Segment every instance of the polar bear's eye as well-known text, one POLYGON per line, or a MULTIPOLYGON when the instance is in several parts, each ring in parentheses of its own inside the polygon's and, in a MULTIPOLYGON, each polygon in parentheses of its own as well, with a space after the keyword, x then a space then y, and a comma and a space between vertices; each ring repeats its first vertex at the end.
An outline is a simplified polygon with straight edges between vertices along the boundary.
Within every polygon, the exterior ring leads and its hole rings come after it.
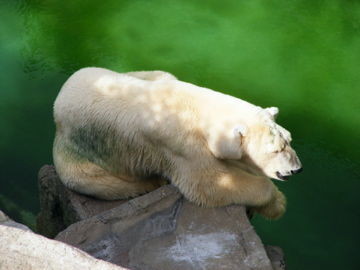
POLYGON ((284 147, 280 148, 279 148, 273 151, 273 153, 278 154, 284 151, 284 147))
POLYGON ((287 143, 283 143, 280 147, 280 148, 273 151, 273 153, 277 153, 275 154, 283 152, 285 150, 287 143))

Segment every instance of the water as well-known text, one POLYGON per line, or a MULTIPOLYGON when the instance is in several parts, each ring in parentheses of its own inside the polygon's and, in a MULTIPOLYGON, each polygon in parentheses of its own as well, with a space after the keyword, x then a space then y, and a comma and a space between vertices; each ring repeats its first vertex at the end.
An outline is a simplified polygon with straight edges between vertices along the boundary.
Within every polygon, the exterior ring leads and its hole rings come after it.
POLYGON ((253 222, 265 243, 280 245, 285 251, 289 269, 359 269, 355 254, 359 236, 359 166, 360 149, 358 141, 360 133, 360 2, 333 0, 325 1, 259 1, 201 1, 187 0, 175 2, 162 0, 146 1, 74 1, 68 2, 31 0, 0 2, 0 121, 2 125, 0 135, 0 207, 17 220, 33 225, 35 216, 38 211, 37 171, 43 164, 52 163, 51 150, 54 131, 52 116, 52 104, 61 85, 72 72, 84 66, 100 66, 123 72, 127 71, 160 69, 172 72, 180 79, 230 94, 262 106, 277 106, 281 109, 278 122, 292 132, 294 145, 304 165, 304 172, 291 178, 289 182, 278 184, 288 197, 288 212, 280 221, 268 222, 257 216, 253 222))

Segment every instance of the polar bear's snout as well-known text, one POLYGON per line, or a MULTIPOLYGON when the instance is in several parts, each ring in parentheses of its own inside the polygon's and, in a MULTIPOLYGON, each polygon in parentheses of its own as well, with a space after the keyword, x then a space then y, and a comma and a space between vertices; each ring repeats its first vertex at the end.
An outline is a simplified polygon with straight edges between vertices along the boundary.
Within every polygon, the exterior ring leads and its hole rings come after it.
POLYGON ((283 151, 270 155, 267 160, 267 166, 264 166, 266 175, 271 178, 279 180, 288 180, 289 177, 302 171, 302 165, 295 151, 288 144, 283 151))
POLYGON ((277 179, 284 180, 288 180, 291 175, 292 177, 292 175, 300 173, 303 169, 302 167, 298 168, 300 169, 290 170, 290 174, 286 174, 286 175, 283 174, 278 171, 276 171, 276 176, 279 178, 277 179))

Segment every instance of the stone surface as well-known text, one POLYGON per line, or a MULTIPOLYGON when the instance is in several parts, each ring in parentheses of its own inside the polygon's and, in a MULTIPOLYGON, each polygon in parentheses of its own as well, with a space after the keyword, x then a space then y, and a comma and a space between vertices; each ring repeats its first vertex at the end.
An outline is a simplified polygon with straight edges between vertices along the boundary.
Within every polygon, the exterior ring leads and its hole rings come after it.
POLYGON ((101 270, 124 270, 125 268, 100 260, 94 258, 82 251, 78 249, 57 241, 52 240, 36 234, 30 231, 8 226, 0 225, 0 270, 12 270, 16 269, 27 270, 42 270, 44 269, 61 270, 65 269, 70 270, 101 270))
POLYGON ((40 222, 39 227, 46 227, 49 221, 52 233, 59 232, 56 222, 61 221, 63 227, 75 222, 57 235, 56 239, 81 249, 94 257, 134 270, 201 269, 270 269, 282 270, 283 260, 282 253, 280 248, 270 246, 265 249, 250 223, 244 207, 238 205, 234 205, 221 208, 205 208, 199 207, 185 200, 175 187, 170 185, 162 187, 152 192, 128 201, 117 201, 111 202, 98 200, 69 191, 61 184, 53 166, 44 166, 40 172, 40 193, 47 192, 42 195, 40 222), (50 212, 54 209, 61 209, 56 213, 50 212))
POLYGON ((273 269, 276 270, 286 270, 286 266, 284 258, 284 254, 281 248, 276 246, 274 246, 266 245, 265 248, 268 256, 271 261, 273 269))
POLYGON ((27 231, 32 231, 28 227, 22 224, 16 222, 12 220, 5 214, 0 210, 0 225, 9 226, 7 227, 12 227, 20 229, 27 231))
POLYGON ((72 225, 58 235, 56 239, 77 247, 98 258, 133 269, 159 269, 166 270, 205 269, 209 270, 216 269, 272 269, 271 263, 261 242, 247 218, 245 209, 241 206, 231 206, 220 208, 201 208, 183 199, 177 189, 169 185, 142 196, 129 201, 115 208, 72 225))

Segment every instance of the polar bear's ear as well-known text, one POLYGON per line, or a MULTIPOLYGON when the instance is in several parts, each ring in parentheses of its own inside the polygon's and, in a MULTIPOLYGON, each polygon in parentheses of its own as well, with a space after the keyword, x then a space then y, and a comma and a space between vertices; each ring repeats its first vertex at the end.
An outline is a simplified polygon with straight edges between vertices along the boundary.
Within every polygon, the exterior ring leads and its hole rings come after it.
POLYGON ((243 153, 242 148, 242 140, 246 133, 246 127, 241 125, 237 125, 231 131, 231 128, 228 132, 224 132, 223 128, 217 130, 213 130, 208 139, 208 143, 210 151, 212 152, 214 156, 220 159, 241 159, 243 153))
POLYGON ((265 108, 266 112, 267 111, 275 120, 279 112, 279 109, 276 107, 268 107, 270 108, 265 108))

